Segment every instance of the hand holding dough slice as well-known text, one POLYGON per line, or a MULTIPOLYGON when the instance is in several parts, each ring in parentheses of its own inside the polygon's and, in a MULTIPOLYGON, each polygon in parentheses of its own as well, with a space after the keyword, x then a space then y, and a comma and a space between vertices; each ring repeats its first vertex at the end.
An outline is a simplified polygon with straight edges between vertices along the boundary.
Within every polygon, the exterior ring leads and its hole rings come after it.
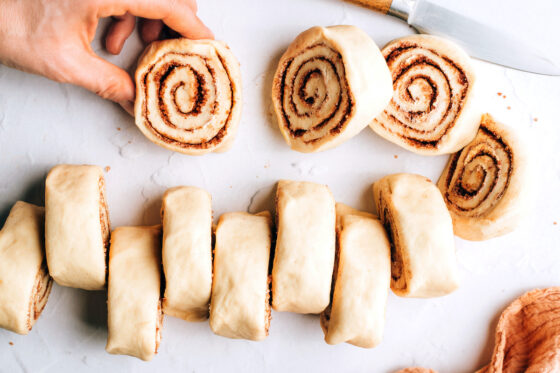
POLYGON ((44 249, 44 208, 20 201, 13 206, 4 226, 0 232, 0 327, 21 334, 27 334, 32 328, 46 304, 52 285, 52 279, 49 275, 46 265, 44 249))
POLYGON ((428 35, 412 35, 390 42, 382 51, 392 75, 393 85, 393 98, 385 110, 373 120, 370 126, 378 134, 388 140, 404 148, 419 154, 428 155, 446 154, 456 152, 472 140, 476 133, 480 119, 480 112, 474 107, 473 100, 475 92, 475 76, 469 56, 455 44, 439 37, 428 35))
POLYGON ((458 270, 456 260, 452 221, 449 212, 437 187, 429 180, 423 176, 410 174, 394 174, 383 178, 375 183, 373 187, 374 198, 380 218, 388 233, 391 243, 391 288, 399 296, 424 298, 442 296, 450 293, 458 287, 458 270))
POLYGON ((146 137, 156 144, 174 151, 192 155, 199 155, 211 152, 222 152, 228 150, 234 139, 241 113, 241 77, 239 63, 225 43, 218 41, 206 40, 173 39, 153 42, 140 58, 136 74, 136 91, 135 114, 136 124, 146 137))
POLYGON ((280 60, 273 82, 272 97, 280 129, 287 143, 295 150, 302 152, 316 152, 335 147, 358 133, 370 123, 372 119, 384 109, 390 100, 392 92, 391 78, 385 62, 378 48, 370 37, 355 26, 332 26, 330 27, 314 27, 300 34, 293 42, 280 60))
POLYGON ((462 238, 470 240, 484 240, 511 232, 517 227, 529 208, 532 191, 529 172, 528 153, 520 140, 513 130, 496 121, 490 115, 484 114, 478 133, 471 143, 457 153, 452 155, 438 182, 438 186, 442 193, 452 216, 455 234, 462 238))

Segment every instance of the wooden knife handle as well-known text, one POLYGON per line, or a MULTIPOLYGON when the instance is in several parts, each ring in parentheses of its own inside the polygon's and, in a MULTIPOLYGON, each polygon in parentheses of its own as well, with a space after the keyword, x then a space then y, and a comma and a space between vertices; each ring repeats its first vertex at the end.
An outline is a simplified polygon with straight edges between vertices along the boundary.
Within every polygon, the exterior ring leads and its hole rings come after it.
POLYGON ((392 3, 392 0, 346 0, 354 3, 359 4, 379 12, 385 14, 387 14, 392 3))

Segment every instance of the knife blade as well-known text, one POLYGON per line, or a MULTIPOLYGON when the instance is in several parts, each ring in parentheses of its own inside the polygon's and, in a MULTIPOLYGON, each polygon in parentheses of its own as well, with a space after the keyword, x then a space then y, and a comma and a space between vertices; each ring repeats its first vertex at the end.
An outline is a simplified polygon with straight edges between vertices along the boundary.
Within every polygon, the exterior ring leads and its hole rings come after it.
POLYGON ((352 0, 375 10, 400 18, 421 33, 433 34, 451 39, 464 48, 472 57, 523 71, 546 75, 560 76, 560 68, 533 47, 518 40, 502 31, 469 18, 458 13, 425 0, 352 0))

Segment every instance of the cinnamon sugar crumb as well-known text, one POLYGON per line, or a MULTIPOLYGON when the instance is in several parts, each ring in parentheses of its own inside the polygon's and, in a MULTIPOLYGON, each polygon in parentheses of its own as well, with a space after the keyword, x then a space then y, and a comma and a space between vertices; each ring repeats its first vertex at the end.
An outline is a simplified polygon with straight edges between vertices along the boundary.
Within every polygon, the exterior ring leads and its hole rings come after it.
POLYGON ((557 225, 557 222, 555 221, 554 220, 553 225, 557 225))
POLYGON ((511 106, 508 106, 507 109, 510 110, 511 108, 511 106))
POLYGON ((394 159, 398 159, 398 155, 394 155, 394 159))
POLYGON ((9 345, 13 346, 15 344, 11 341, 10 340, 9 345))
POLYGON ((117 131, 121 131, 121 128, 119 127, 117 127, 117 131))
POLYGON ((106 166, 104 169, 107 174, 111 169, 111 167, 110 166, 106 166))
POLYGON ((131 144, 133 142, 131 141, 129 139, 128 144, 131 144))
POLYGON ((500 96, 503 94, 501 92, 497 92, 497 95, 500 96))
POLYGON ((535 117, 533 120, 535 122, 539 121, 537 120, 539 119, 535 117))
POLYGON ((505 99, 506 97, 505 93, 502 97, 505 99))

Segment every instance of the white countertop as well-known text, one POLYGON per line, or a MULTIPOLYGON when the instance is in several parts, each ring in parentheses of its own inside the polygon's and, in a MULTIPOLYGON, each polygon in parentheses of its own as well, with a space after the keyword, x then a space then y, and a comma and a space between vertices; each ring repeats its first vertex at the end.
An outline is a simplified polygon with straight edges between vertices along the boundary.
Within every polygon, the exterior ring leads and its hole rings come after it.
MULTIPOLYGON (((235 1, 199 0, 200 15, 222 40, 226 40, 241 63, 244 86, 244 108, 238 136, 229 153, 194 157, 176 154, 152 144, 136 129, 132 118, 115 105, 77 87, 59 84, 0 66, 0 225, 17 199, 43 204, 44 176, 57 163, 87 163, 111 167, 106 175, 109 207, 113 226, 158 223, 162 193, 169 187, 183 184, 200 186, 212 193, 215 217, 227 211, 257 211, 270 207, 274 183, 281 178, 308 180, 328 184, 337 200, 362 209, 373 210, 370 184, 384 175, 397 172, 420 173, 436 181, 448 157, 424 157, 415 155, 379 138, 369 129, 335 149, 317 154, 301 154, 290 150, 284 142, 272 117, 270 94, 271 79, 279 56, 298 33, 314 25, 353 24, 365 29, 380 46, 395 38, 412 32, 404 23, 337 0, 239 0, 235 1)), ((405 299, 389 294, 384 340, 376 349, 367 350, 344 344, 332 347, 324 343, 318 317, 274 312, 269 337, 263 342, 231 340, 213 335, 206 323, 189 323, 166 316, 160 350, 152 362, 146 363, 131 357, 109 355, 106 351, 106 293, 81 291, 54 285, 48 304, 29 336, 23 337, 0 329, 0 372, 145 371, 180 371, 307 372, 319 371, 390 372, 406 366, 421 365, 443 372, 472 372, 490 360, 495 322, 505 306, 528 289, 560 285, 560 250, 559 243, 560 223, 560 125, 557 114, 560 104, 560 79, 523 73, 476 61, 482 101, 487 111, 506 124, 525 129, 539 144, 534 152, 538 187, 534 213, 517 232, 478 244, 456 239, 462 282, 459 290, 444 298, 424 300, 405 299)), ((555 34, 547 32, 554 27, 560 5, 552 1, 526 9, 522 0, 456 2, 446 4, 537 43, 542 49, 555 45, 550 55, 560 62, 560 50, 555 34)), ((123 54, 110 59, 123 66, 133 66, 142 47, 136 35, 126 44, 123 54)), ((94 42, 96 50, 103 50, 98 40, 94 42)))

